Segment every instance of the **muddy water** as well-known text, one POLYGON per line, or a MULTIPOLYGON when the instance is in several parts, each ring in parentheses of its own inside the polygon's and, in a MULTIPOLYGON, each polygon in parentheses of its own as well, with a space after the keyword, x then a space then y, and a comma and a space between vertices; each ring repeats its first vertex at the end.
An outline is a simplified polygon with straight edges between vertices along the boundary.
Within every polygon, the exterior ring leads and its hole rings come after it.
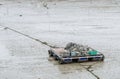
POLYGON ((0 26, 1 24, 0 31, 0 47, 3 51, 0 51, 1 57, 7 59, 1 59, 0 57, 0 79, 59 79, 63 78, 74 79, 72 78, 81 79, 96 79, 96 77, 88 71, 85 69, 91 65, 93 66, 89 69, 96 75, 101 79, 119 79, 120 77, 119 75, 120 71, 119 63, 120 53, 120 45, 119 45, 120 35, 119 28, 120 30, 119 23, 120 20, 119 15, 120 17, 119 10, 119 2, 111 0, 110 1, 104 0, 99 1, 97 0, 93 0, 92 4, 89 0, 85 1, 80 1, 74 2, 76 1, 72 1, 66 2, 68 1, 62 1, 58 3, 56 2, 48 2, 48 4, 49 10, 42 6, 44 5, 38 1, 27 1, 23 2, 15 1, 7 1, 1 0, 2 5, 0 5, 0 26), (63 46, 67 43, 72 41, 78 43, 88 45, 102 52, 105 56, 106 57, 104 62, 96 62, 78 63, 59 65, 58 62, 57 62, 50 58, 48 56, 47 49, 48 51, 49 47, 42 44, 41 43, 30 38, 29 39, 27 35, 36 39, 47 42, 51 45, 63 46), (15 31, 5 28, 1 26, 3 26, 8 27, 14 29, 15 31), (23 16, 18 16, 21 15, 23 16))

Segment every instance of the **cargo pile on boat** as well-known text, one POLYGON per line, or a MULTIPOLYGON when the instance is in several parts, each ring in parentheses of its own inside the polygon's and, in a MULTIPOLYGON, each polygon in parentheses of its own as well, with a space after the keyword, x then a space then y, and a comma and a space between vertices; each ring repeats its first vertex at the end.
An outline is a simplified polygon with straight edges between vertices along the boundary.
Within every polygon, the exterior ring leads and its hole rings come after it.
POLYGON ((68 51, 68 52, 65 53, 68 53, 69 52, 72 57, 73 56, 82 56, 91 55, 95 55, 99 54, 99 52, 87 46, 74 43, 70 42, 71 43, 68 43, 64 49, 68 51))
POLYGON ((55 58, 53 59, 58 60, 59 63, 61 64, 65 63, 78 62, 94 61, 103 61, 104 59, 104 55, 101 53, 95 50, 90 47, 83 45, 78 44, 70 42, 70 43, 67 44, 65 48, 61 47, 54 48, 50 48, 50 50, 48 50, 49 56, 55 58))

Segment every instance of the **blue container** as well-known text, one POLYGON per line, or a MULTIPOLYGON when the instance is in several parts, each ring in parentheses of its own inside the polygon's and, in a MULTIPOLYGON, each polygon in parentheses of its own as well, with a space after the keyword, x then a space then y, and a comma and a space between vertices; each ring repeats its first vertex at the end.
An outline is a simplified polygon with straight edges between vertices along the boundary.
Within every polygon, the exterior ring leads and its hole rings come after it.
POLYGON ((65 59, 62 61, 67 62, 72 62, 72 59, 67 58, 69 59, 65 59))
POLYGON ((80 58, 79 61, 87 61, 89 59, 87 58, 80 58))

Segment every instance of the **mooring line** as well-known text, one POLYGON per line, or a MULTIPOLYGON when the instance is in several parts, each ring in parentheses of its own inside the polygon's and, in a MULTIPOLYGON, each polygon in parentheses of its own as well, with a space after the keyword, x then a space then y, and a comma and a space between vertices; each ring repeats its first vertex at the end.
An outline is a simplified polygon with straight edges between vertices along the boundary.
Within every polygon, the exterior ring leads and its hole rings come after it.
POLYGON ((93 72, 93 71, 89 69, 93 68, 91 67, 97 63, 90 65, 88 65, 87 69, 84 65, 80 64, 80 65, 90 73, 95 77, 97 78, 95 79, 100 79, 100 77, 94 73, 93 72))
POLYGON ((10 30, 22 35, 29 38, 41 43, 42 44, 46 45, 46 46, 54 48, 56 46, 51 45, 47 42, 46 41, 42 41, 31 36, 23 33, 11 28, 3 26, 1 27, 4 27, 5 30, 9 29, 10 30))

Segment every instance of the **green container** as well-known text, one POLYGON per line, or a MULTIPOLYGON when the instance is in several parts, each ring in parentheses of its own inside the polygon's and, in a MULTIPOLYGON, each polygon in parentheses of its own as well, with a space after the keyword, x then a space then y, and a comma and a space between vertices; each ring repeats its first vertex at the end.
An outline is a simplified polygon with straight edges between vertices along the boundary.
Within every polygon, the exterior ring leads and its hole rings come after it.
POLYGON ((97 55, 97 51, 95 50, 91 50, 93 51, 89 51, 88 54, 91 55, 97 55))

